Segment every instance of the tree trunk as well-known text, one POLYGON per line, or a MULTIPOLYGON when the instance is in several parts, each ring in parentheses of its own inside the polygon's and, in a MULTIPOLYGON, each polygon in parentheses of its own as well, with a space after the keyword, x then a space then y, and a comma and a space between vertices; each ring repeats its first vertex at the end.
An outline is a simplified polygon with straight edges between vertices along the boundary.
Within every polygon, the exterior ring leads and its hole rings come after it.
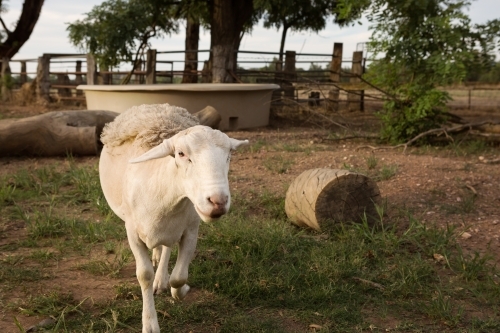
POLYGON ((210 3, 211 17, 211 43, 212 83, 227 83, 234 82, 231 72, 236 67, 234 53, 234 47, 239 44, 239 39, 245 23, 251 18, 253 7, 253 0, 241 0, 237 1, 231 0, 212 0, 210 3))
POLYGON ((291 184, 286 194, 285 209, 288 216, 293 223, 302 227, 308 227, 318 230, 328 230, 337 223, 350 222, 359 222, 366 215, 369 223, 378 217, 375 205, 380 202, 381 197, 376 182, 365 176, 345 170, 329 169, 310 169, 299 175, 291 184))
POLYGON ((69 153, 77 155, 95 155, 99 152, 101 145, 99 138, 105 124, 114 120, 118 113, 107 111, 86 111, 55 111, 36 116, 20 119, 8 119, 0 121, 0 156, 26 155, 45 156, 63 156, 69 153))
POLYGON ((21 14, 14 31, 6 31, 7 37, 0 45, 0 58, 6 57, 10 59, 14 56, 29 38, 39 17, 44 1, 45 0, 25 0, 23 6, 21 14))
POLYGON ((187 21, 186 31, 185 48, 185 59, 184 72, 183 76, 182 83, 197 83, 198 81, 197 71, 198 65, 198 53, 192 51, 197 51, 199 46, 199 36, 200 26, 199 22, 193 20, 188 18, 187 21))

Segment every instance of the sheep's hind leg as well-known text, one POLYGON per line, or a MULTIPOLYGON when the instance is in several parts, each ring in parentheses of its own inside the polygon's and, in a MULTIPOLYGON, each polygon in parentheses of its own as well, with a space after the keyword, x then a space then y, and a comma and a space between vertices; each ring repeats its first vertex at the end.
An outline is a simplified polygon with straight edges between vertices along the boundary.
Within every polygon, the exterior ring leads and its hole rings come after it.
POLYGON ((171 248, 166 246, 159 246, 153 249, 153 263, 157 262, 157 268, 153 285, 153 290, 155 294, 160 294, 169 288, 169 279, 170 277, 168 271, 169 260, 171 252, 171 248))
POLYGON ((148 250, 146 246, 140 239, 134 229, 127 227, 127 235, 130 247, 134 255, 136 263, 136 272, 137 278, 141 287, 143 301, 142 320, 142 333, 160 333, 160 331, 154 301, 153 291, 154 271, 153 266, 149 257, 148 250))
POLYGON ((179 252, 175 266, 170 277, 171 292, 174 299, 182 300, 186 295, 190 288, 186 283, 188 278, 188 268, 191 261, 193 259, 197 243, 198 231, 198 222, 192 228, 186 231, 180 241, 179 246, 179 252))

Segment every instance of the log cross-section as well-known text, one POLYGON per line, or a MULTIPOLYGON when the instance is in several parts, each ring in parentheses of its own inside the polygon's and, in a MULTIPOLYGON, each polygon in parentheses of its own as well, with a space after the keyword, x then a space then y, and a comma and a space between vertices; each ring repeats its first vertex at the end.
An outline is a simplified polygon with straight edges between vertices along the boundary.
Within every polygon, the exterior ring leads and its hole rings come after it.
POLYGON ((375 182, 366 176, 346 170, 332 169, 311 169, 304 172, 293 181, 286 194, 285 209, 290 220, 295 224, 302 227, 309 227, 316 230, 327 230, 337 223, 342 222, 359 222, 366 215, 370 223, 377 217, 376 204, 380 203, 380 192, 375 182))

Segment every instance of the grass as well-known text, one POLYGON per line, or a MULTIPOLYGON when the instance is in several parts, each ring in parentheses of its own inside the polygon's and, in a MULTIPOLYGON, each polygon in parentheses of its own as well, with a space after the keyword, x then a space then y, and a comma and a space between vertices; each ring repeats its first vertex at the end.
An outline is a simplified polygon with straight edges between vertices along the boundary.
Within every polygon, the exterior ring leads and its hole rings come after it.
POLYGON ((293 161, 286 158, 281 155, 273 155, 273 156, 266 158, 263 162, 264 167, 273 173, 278 174, 283 174, 287 172, 288 170, 294 163, 293 161))
MULTIPOLYGON (((196 301, 174 302, 167 296, 155 296, 161 331, 189 332, 307 332, 311 323, 320 332, 438 332, 500 332, 500 290, 497 271, 489 257, 464 251, 457 242, 458 232, 451 226, 442 228, 422 223, 405 209, 388 219, 382 206, 376 224, 340 224, 326 235, 294 227, 284 214, 284 198, 264 190, 242 194, 234 192, 232 211, 217 222, 201 225, 197 253, 190 268, 190 285, 196 289, 196 301)), ((52 317, 53 321, 42 330, 56 332, 141 332, 141 291, 137 283, 121 279, 122 268, 133 260, 128 248, 123 223, 111 213, 100 190, 96 166, 84 167, 71 162, 64 167, 56 166, 35 170, 20 170, 0 182, 0 203, 12 220, 25 226, 20 239, 10 243, 3 240, 0 268, 0 304, 16 317, 12 322, 22 332, 22 316, 52 317), (57 274, 58 263, 67 258, 79 262, 65 274, 83 275, 88 281, 95 275, 114 285, 105 301, 74 297, 70 291, 49 283, 57 274)), ((367 159, 366 170, 382 178, 392 178, 397 171, 396 166, 383 165, 373 156, 367 159)), ((289 168, 292 162, 276 156, 265 165, 274 175, 289 168)), ((465 213, 469 204, 463 203, 465 213)))
POLYGON ((372 155, 365 159, 366 164, 366 168, 360 167, 361 168, 356 168, 346 163, 343 164, 342 168, 348 170, 352 172, 359 173, 363 174, 371 178, 376 181, 383 181, 388 180, 394 177, 397 173, 398 169, 398 165, 380 165, 378 158, 372 155))

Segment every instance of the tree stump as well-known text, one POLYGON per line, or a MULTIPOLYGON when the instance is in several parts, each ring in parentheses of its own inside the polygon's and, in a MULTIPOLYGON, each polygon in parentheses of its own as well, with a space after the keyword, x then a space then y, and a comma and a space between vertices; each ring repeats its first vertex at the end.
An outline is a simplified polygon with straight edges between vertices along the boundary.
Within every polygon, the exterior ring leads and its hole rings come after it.
POLYGON ((378 216, 375 205, 379 203, 381 198, 377 183, 366 176, 345 170, 333 169, 310 169, 299 175, 291 184, 286 194, 285 207, 287 215, 294 224, 303 227, 309 227, 316 230, 327 230, 337 223, 342 222, 360 222, 365 213, 370 223, 378 216))

